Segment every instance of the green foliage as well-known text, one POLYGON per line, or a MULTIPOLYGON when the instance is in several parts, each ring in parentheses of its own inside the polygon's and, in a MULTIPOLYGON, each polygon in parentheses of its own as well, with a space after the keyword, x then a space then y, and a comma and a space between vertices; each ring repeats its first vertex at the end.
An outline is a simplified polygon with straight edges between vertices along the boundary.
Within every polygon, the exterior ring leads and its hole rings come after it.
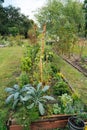
POLYGON ((23 101, 28 101, 29 99, 30 105, 27 106, 28 109, 30 109, 34 107, 38 107, 38 109, 41 115, 43 115, 45 112, 44 106, 46 102, 46 100, 54 100, 54 98, 50 96, 46 95, 45 96, 45 92, 49 89, 49 86, 44 86, 43 88, 41 83, 39 83, 36 88, 36 89, 33 87, 31 86, 27 89, 29 89, 27 93, 23 99, 23 101))
POLYGON ((30 109, 26 109, 26 108, 22 106, 21 108, 16 111, 13 115, 13 117, 16 121, 18 124, 22 124, 24 126, 24 130, 29 130, 29 126, 31 123, 32 122, 38 119, 39 117, 38 111, 34 108, 30 109))
POLYGON ((53 91, 54 95, 60 96, 61 95, 65 93, 70 93, 70 91, 69 87, 66 82, 65 82, 61 76, 62 75, 57 75, 54 77, 55 81, 54 79, 55 82, 53 87, 53 91))
POLYGON ((21 67, 22 65, 22 70, 26 72, 29 72, 30 71, 32 66, 32 62, 30 57, 26 57, 22 58, 22 63, 21 67))
POLYGON ((83 101, 82 103, 81 99, 77 98, 79 99, 73 99, 73 97, 65 93, 65 95, 64 93, 61 97, 61 101, 62 111, 64 113, 71 114, 69 113, 73 114, 80 113, 80 112, 86 110, 84 108, 83 101))
POLYGON ((8 32, 9 30, 9 34, 13 34, 11 35, 16 36, 18 33, 18 28, 16 27, 9 27, 8 32))
POLYGON ((27 73, 26 72, 22 72, 19 78, 20 86, 23 86, 29 83, 29 79, 27 73))
POLYGON ((37 27, 36 29, 35 24, 30 30, 29 28, 28 35, 28 36, 30 40, 31 44, 36 44, 37 42, 37 27))
POLYGON ((34 70, 32 70, 35 64, 36 57, 39 50, 39 46, 37 45, 35 46, 31 46, 27 47, 27 50, 24 57, 22 59, 22 65, 21 66, 23 71, 29 72, 32 71, 34 70))
POLYGON ((24 45, 23 39, 24 39, 23 35, 17 35, 15 36, 11 36, 7 37, 8 46, 20 46, 24 45))
POLYGON ((65 95, 64 93, 61 97, 62 109, 62 110, 64 113, 69 114, 71 113, 72 114, 76 113, 75 112, 73 108, 73 98, 69 95, 65 93, 65 95))
POLYGON ((44 61, 51 62, 53 61, 53 52, 49 51, 50 50, 45 50, 44 54, 45 52, 44 57, 44 61))
POLYGON ((87 58, 87 55, 85 55, 81 57, 81 61, 84 62, 86 62, 87 58))
POLYGON ((53 105, 53 114, 60 114, 61 112, 61 108, 57 103, 53 105))
POLYGON ((7 110, 6 109, 2 110, 0 108, 0 130, 7 130, 6 126, 7 116, 7 110))
POLYGON ((28 110, 29 109, 34 108, 32 107, 38 108, 39 111, 42 116, 45 112, 44 105, 45 104, 47 100, 54 100, 54 98, 45 94, 45 93, 49 88, 49 86, 44 86, 43 88, 41 83, 39 83, 36 88, 31 86, 30 84, 25 85, 22 87, 17 86, 19 85, 14 85, 13 88, 6 88, 6 92, 10 93, 9 94, 9 95, 6 100, 6 103, 8 103, 12 102, 13 105, 12 106, 13 109, 17 108, 19 102, 20 105, 27 105, 28 110))
POLYGON ((83 4, 78 1, 68 0, 70 1, 65 0, 67 1, 52 0, 48 0, 50 1, 47 1, 46 5, 40 9, 39 8, 37 15, 36 13, 36 17, 38 21, 41 26, 42 27, 45 22, 46 24, 48 35, 49 37, 53 37, 55 36, 54 40, 56 41, 55 46, 55 50, 59 53, 66 54, 70 55, 70 51, 72 51, 73 42, 75 45, 76 41, 76 38, 74 38, 78 36, 83 36, 84 34, 85 16, 84 18, 83 4), (57 42, 57 37, 59 37, 59 39, 57 42))
POLYGON ((11 87, 10 89, 10 87, 5 89, 7 93, 8 92, 10 95, 7 97, 6 102, 8 105, 11 101, 13 105, 12 106, 13 109, 16 109, 16 107, 18 104, 19 103, 24 103, 23 100, 24 93, 26 92, 26 86, 22 87, 24 88, 18 86, 18 85, 15 84, 12 89, 11 87))
POLYGON ((6 35, 10 34, 14 36, 18 34, 19 33, 21 35, 25 35, 23 36, 27 37, 27 33, 29 29, 30 29, 34 22, 33 20, 29 20, 29 18, 21 13, 20 10, 20 8, 16 8, 12 6, 4 7, 0 6, 0 19, 1 17, 0 26, 0 34, 2 35, 6 35))
POLYGON ((77 116, 85 121, 86 119, 87 121, 87 112, 79 112, 77 116))

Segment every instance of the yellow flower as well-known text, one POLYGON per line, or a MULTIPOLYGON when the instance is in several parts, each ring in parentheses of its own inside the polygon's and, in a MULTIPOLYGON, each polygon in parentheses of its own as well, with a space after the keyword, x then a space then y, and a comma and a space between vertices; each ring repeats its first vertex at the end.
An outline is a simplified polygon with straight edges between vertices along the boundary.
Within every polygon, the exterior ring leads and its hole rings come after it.
POLYGON ((63 78, 64 78, 64 75, 61 73, 56 73, 63 78))

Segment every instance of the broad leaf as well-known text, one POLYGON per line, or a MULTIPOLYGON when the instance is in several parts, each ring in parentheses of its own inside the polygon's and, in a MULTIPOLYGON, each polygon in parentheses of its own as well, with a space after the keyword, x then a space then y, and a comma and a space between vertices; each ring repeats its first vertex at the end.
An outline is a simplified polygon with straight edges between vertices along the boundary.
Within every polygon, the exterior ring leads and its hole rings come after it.
POLYGON ((20 95, 20 101, 23 102, 23 99, 24 97, 20 95))
POLYGON ((13 87, 15 89, 19 89, 19 86, 15 84, 13 87))
POLYGON ((27 106, 27 109, 30 109, 34 107, 34 103, 30 104, 32 105, 27 106))
POLYGON ((19 96, 19 92, 16 92, 14 95, 14 100, 16 100, 19 96))
POLYGON ((42 97, 48 100, 56 100, 51 96, 44 96, 42 97))
POLYGON ((45 111, 45 110, 42 103, 39 102, 39 111, 41 115, 44 115, 45 111))
POLYGON ((6 99, 6 103, 9 103, 14 96, 14 94, 12 94, 6 99))
POLYGON ((12 107, 14 109, 16 106, 19 100, 15 100, 12 107))
POLYGON ((49 88, 51 86, 46 86, 41 90, 44 92, 46 92, 49 88))
POLYGON ((21 100, 26 101, 33 98, 31 97, 33 96, 28 95, 27 95, 21 100))
POLYGON ((39 83, 37 86, 37 92, 39 90, 42 85, 42 83, 39 83))
POLYGON ((26 88, 24 89, 29 90, 30 87, 32 87, 31 84, 26 84, 28 85, 24 85, 23 88, 26 88))
POLYGON ((11 92, 15 90, 12 88, 6 88, 5 91, 7 92, 11 92))

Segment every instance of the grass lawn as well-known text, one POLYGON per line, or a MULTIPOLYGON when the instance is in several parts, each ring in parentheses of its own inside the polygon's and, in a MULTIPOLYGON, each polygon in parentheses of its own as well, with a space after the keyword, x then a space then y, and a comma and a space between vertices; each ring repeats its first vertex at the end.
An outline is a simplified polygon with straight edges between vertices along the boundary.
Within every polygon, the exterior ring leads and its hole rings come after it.
POLYGON ((6 90, 4 90, 7 86, 11 87, 10 85, 16 82, 17 82, 17 77, 19 76, 20 72, 21 57, 23 56, 24 48, 17 46, 15 47, 10 47, 0 48, 0 99, 4 98, 5 96, 4 91, 6 90))

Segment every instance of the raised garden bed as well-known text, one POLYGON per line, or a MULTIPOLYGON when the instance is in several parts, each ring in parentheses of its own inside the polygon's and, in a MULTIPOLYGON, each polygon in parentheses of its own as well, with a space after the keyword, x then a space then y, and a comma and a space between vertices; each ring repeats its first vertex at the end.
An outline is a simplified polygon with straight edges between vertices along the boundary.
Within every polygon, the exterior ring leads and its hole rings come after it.
MULTIPOLYGON (((44 117, 39 120, 36 121, 31 123, 30 128, 30 130, 41 130, 39 129, 43 130, 47 130, 57 128, 62 128, 66 127, 68 120, 69 117, 71 117, 71 115, 65 115, 61 114, 63 115, 55 115, 48 117, 44 117)), ((10 128, 10 130, 23 130, 23 127, 19 125, 11 125, 10 128)))

